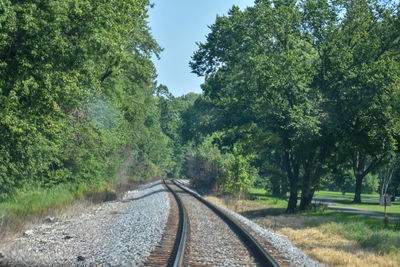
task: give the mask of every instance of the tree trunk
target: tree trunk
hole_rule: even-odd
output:
[[[305,173],[303,179],[302,191],[300,207],[298,208],[302,211],[304,211],[308,208],[312,201],[314,193],[319,183],[320,179],[321,172],[321,168],[319,166],[312,174],[311,170],[311,166],[304,166],[305,170]]]
[[[271,180],[271,184],[272,196],[276,197],[280,197],[281,196],[281,192],[280,177],[271,177],[270,182]]]
[[[290,195],[287,208],[286,211],[286,213],[294,213],[296,209],[297,205],[297,201],[298,195],[297,185],[298,179],[296,180],[291,179],[290,184]]]
[[[309,188],[306,193],[304,193],[302,192],[300,207],[299,209],[302,211],[304,211],[308,208],[312,201],[315,190],[314,188]]]
[[[287,199],[288,185],[288,181],[286,176],[282,176],[281,179],[281,198],[285,200]]]
[[[364,177],[363,172],[366,161],[366,156],[360,153],[355,153],[353,160],[353,171],[356,181],[355,191],[355,195],[353,201],[353,203],[361,203],[361,194],[362,182]]]
[[[312,183],[309,172],[308,174],[307,172],[304,177],[302,189],[301,200],[299,209],[302,211],[305,211],[311,203],[315,191],[315,187],[310,183]]]
[[[296,209],[297,205],[298,192],[299,164],[296,163],[295,160],[291,159],[288,151],[286,151],[285,154],[285,165],[288,176],[289,182],[290,191],[290,195],[287,208],[286,211],[288,213],[294,213]]]
[[[311,204],[314,193],[320,182],[320,179],[323,171],[322,162],[322,158],[321,156],[320,163],[319,162],[317,167],[311,167],[312,163],[308,162],[308,163],[303,165],[304,171],[302,190],[300,209],[301,211],[305,211],[308,207]]]
[[[353,159],[353,169],[354,175],[356,179],[355,195],[353,201],[353,203],[361,203],[361,196],[362,182],[364,177],[369,173],[376,169],[379,164],[380,164],[384,157],[383,155],[379,158],[376,156],[371,160],[369,164],[367,164],[367,155],[356,152],[356,153]]]
[[[300,207],[299,209],[304,212],[311,201],[311,200],[308,199],[310,195],[311,183],[310,171],[310,167],[308,163],[307,162],[303,164],[304,172],[303,178],[301,198]]]
[[[356,178],[355,195],[353,201],[353,203],[361,203],[361,194],[362,184],[363,176],[362,176],[357,173],[356,175],[355,173]]]

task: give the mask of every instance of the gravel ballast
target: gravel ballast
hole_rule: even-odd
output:
[[[127,192],[121,200],[103,203],[84,213],[67,219],[50,219],[30,230],[25,231],[22,235],[7,244],[0,244],[0,266],[132,266],[143,266],[151,252],[155,249],[162,237],[167,222],[171,204],[168,194],[159,181],[144,186],[136,190]],[[283,236],[275,233],[258,225],[250,220],[232,211],[219,206],[223,210],[264,238],[269,242],[287,258],[292,266],[325,266],[310,258]],[[196,231],[194,224],[191,231]],[[222,266],[227,263],[221,262]],[[208,226],[210,230],[214,228]]]
[[[311,258],[298,248],[292,243],[288,240],[283,235],[277,234],[267,229],[262,227],[248,219],[237,213],[218,205],[214,203],[217,207],[224,211],[231,216],[237,219],[238,221],[252,229],[255,232],[261,236],[267,241],[271,243],[283,256],[288,259],[291,265],[296,266],[325,266],[325,265]],[[192,190],[187,187],[189,181],[185,180],[180,180],[181,184],[187,186],[185,187],[197,194],[198,193]]]
[[[0,260],[0,265],[25,266],[113,266],[142,266],[161,239],[163,231],[167,221],[170,207],[170,200],[160,181],[142,187],[136,190],[127,192],[121,200],[104,203],[94,208],[90,212],[79,215],[68,220],[58,220],[45,223],[27,231],[5,247],[0,246],[0,249],[4,255]]]
[[[202,265],[211,266],[257,266],[257,263],[253,256],[249,254],[247,248],[243,245],[241,241],[225,222],[220,218],[209,208],[189,194],[183,192],[176,187],[174,190],[179,194],[186,208],[190,223],[189,240],[186,245],[184,266],[198,266]]]

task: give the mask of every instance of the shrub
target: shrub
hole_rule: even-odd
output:
[[[187,164],[187,174],[191,180],[191,185],[199,192],[203,194],[209,193],[216,185],[218,180],[224,175],[223,160],[222,156],[217,146],[212,143],[213,138],[209,135],[198,148],[194,151],[189,152],[186,156]]]

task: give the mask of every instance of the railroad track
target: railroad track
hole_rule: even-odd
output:
[[[178,226],[171,230],[172,224],[167,226],[168,237],[171,241],[172,232],[176,232],[174,244],[169,240],[168,248],[163,250],[161,245],[158,253],[157,251],[148,265],[163,265],[160,261],[164,260],[164,265],[167,258],[167,266],[198,265],[230,265],[263,266],[279,266],[279,264],[271,257],[257,240],[237,222],[214,205],[197,194],[185,188],[174,180],[169,184],[164,179],[164,184],[174,196],[177,205],[172,211],[176,213],[179,209],[179,223],[175,222]],[[199,228],[204,227],[202,220],[197,220],[193,219],[200,216],[192,216],[190,223],[189,220],[190,214],[198,206],[202,206],[200,212],[204,213],[202,217],[206,218],[211,221],[207,223],[209,233],[199,233]],[[213,230],[220,231],[218,228],[227,228],[217,234],[213,235]],[[223,255],[212,256],[212,254],[227,254]],[[219,243],[214,248],[212,243]],[[199,205],[198,200],[206,206]],[[153,260],[158,258],[158,264]],[[188,211],[185,210],[184,201]],[[199,246],[196,242],[203,243]]]

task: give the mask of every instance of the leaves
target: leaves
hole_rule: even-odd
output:
[[[292,206],[287,209],[293,211],[297,202],[297,192],[301,183],[305,201],[310,201],[323,176],[329,171],[335,171],[338,165],[345,165],[353,161],[355,153],[362,162],[352,162],[361,168],[355,175],[360,179],[380,165],[374,163],[371,168],[366,162],[378,162],[388,150],[397,150],[396,132],[399,127],[398,104],[399,62],[398,57],[400,36],[399,31],[399,4],[372,0],[344,1],[309,0],[301,1],[261,1],[255,1],[255,6],[242,11],[233,7],[227,16],[217,18],[205,43],[199,43],[190,63],[193,72],[206,78],[202,86],[205,95],[219,111],[213,121],[226,122],[213,128],[230,133],[235,129],[234,142],[248,142],[253,144],[253,152],[260,153],[265,150],[258,145],[260,135],[266,138],[260,142],[280,154],[277,161],[263,154],[268,165],[275,164],[276,169],[285,169],[290,183]],[[265,135],[255,134],[250,138],[244,133],[254,131],[248,125],[258,129]],[[268,138],[275,135],[280,142]]]
[[[147,9],[150,3],[146,0],[124,1],[95,1],[79,0],[57,1],[4,1],[0,3],[0,168],[0,198],[8,197],[14,190],[29,184],[51,187],[60,183],[97,182],[110,179],[106,174],[117,162],[118,152],[122,146],[131,143],[143,156],[157,163],[161,162],[160,157],[168,158],[168,151],[164,151],[168,141],[157,124],[159,119],[152,86],[155,71],[150,59],[152,54],[159,54],[160,48],[150,34],[147,19]],[[169,167],[165,164],[160,169]]]

